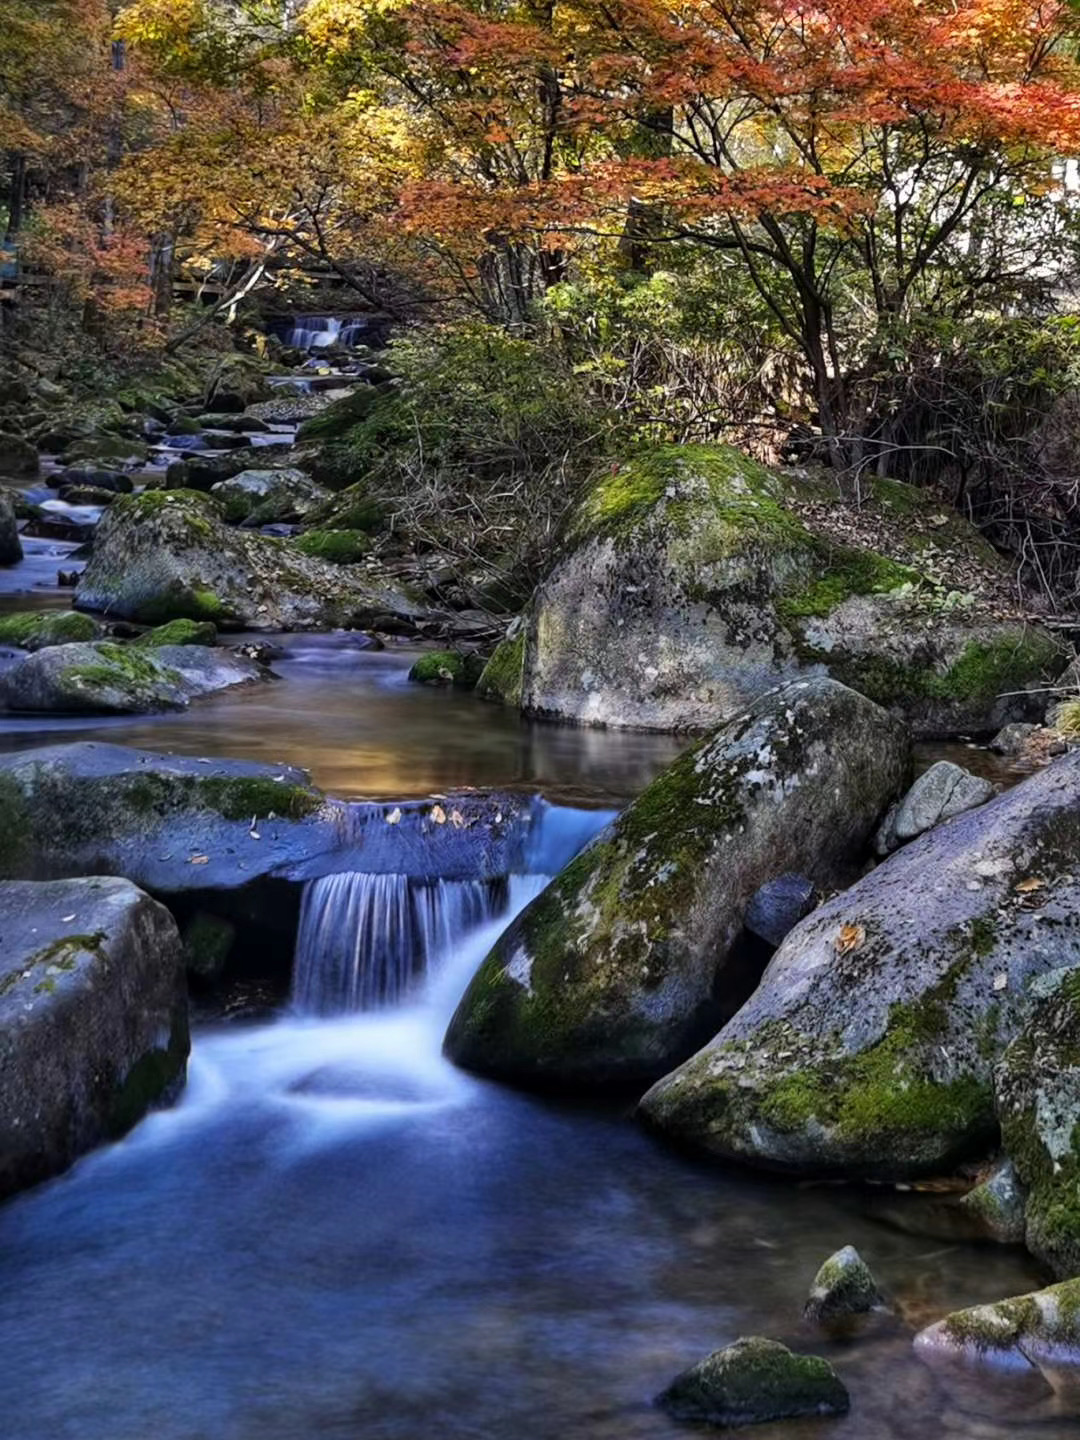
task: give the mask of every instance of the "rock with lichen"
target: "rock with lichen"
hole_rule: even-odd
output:
[[[731,1428],[779,1420],[844,1415],[851,1404],[846,1389],[829,1363],[817,1357],[797,1354],[775,1340],[753,1337],[736,1340],[733,1344],[715,1352],[677,1376],[657,1398],[657,1404],[676,1419]]]
[[[679,758],[513,922],[476,974],[453,1019],[445,1042],[449,1056],[469,1069],[535,1085],[639,1085],[655,1078],[687,1055],[746,995],[747,975],[740,944],[747,907],[765,880],[797,871],[827,890],[855,876],[879,815],[906,780],[910,747],[905,726],[869,700],[823,676],[794,682],[761,698],[743,714]]]
[[[870,1269],[854,1247],[848,1244],[824,1262],[814,1279],[803,1313],[805,1319],[818,1324],[828,1325],[884,1308],[885,1302]]]
[[[997,1129],[993,1069],[1028,1017],[1035,981],[1058,968],[1080,966],[1080,879],[1075,868],[1080,839],[1080,755],[1069,755],[1002,795],[915,840],[799,924],[775,954],[752,998],[706,1047],[654,1087],[642,1101],[642,1117],[665,1134],[711,1154],[791,1172],[897,1180],[940,1171],[992,1141]]]
[[[151,491],[121,499],[109,509],[96,534],[93,556],[78,581],[76,607],[156,625],[177,618],[214,622],[220,629],[297,630],[374,626],[385,618],[403,627],[413,626],[424,610],[402,587],[302,554],[283,540],[228,527],[214,498],[187,491]]]
[[[303,471],[296,468],[264,469],[246,470],[211,487],[211,492],[222,504],[228,521],[251,527],[277,522],[300,520],[329,498],[329,492],[315,482]]]
[[[267,673],[263,667],[241,656],[202,645],[164,644],[150,647],[103,641],[52,646],[32,653],[0,677],[0,701],[13,712],[43,713],[135,714],[184,709],[196,698],[260,680]]]
[[[768,689],[804,673],[826,673],[904,715],[921,735],[992,730],[1042,703],[1026,692],[1057,659],[1058,645],[1044,629],[999,618],[1008,601],[1008,568],[969,524],[939,513],[933,499],[909,486],[875,481],[850,505],[837,493],[836,482],[765,468],[727,446],[669,446],[641,453],[596,479],[568,524],[562,555],[529,604],[521,646],[519,699],[525,713],[594,725],[693,730],[711,729]],[[519,687],[504,683],[489,689],[513,697]],[[508,649],[498,663],[508,669],[514,656]]]
[[[0,1197],[58,1174],[93,1146],[124,1134],[153,1105],[169,1099],[183,1083],[188,1047],[188,1020],[179,935],[170,913],[125,879],[99,877],[38,883],[13,881],[0,886],[0,1111]]]
[[[1072,1279],[1035,1292],[957,1311],[920,1332],[914,1339],[916,1354],[930,1363],[961,1361],[992,1369],[1014,1372],[1040,1372],[1051,1375],[1065,1367],[1080,1368],[1080,1280]]]
[[[1034,1007],[1022,1031],[1004,1053],[994,1079],[1004,1147],[1027,1194],[1023,1236],[1030,1250],[1060,1277],[1080,1274],[1080,970],[1061,968],[1046,975],[1033,987]],[[1075,914],[1070,921],[1079,927]]]
[[[969,1237],[1005,1244],[1021,1244],[1025,1241],[1027,1195],[1013,1162],[1007,1158],[996,1163],[992,1170],[980,1183],[954,1203],[954,1208],[970,1226]]]
[[[0,616],[0,645],[34,651],[58,645],[97,640],[102,632],[102,627],[91,617],[71,611],[17,611]]]
[[[995,794],[995,786],[989,780],[972,774],[950,761],[938,761],[921,775],[894,809],[890,811],[876,839],[875,847],[879,855],[885,855],[944,821],[984,803]]]

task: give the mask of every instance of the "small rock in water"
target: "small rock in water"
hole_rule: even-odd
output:
[[[1025,1236],[1026,1210],[1026,1193],[1011,1161],[1005,1160],[980,1184],[957,1202],[956,1208],[969,1218],[980,1237],[1004,1244],[1023,1244]]]
[[[800,1417],[843,1415],[849,1410],[849,1394],[831,1366],[820,1358],[795,1354],[777,1341],[756,1337],[738,1339],[734,1344],[715,1352],[677,1377],[655,1402],[676,1419],[732,1427]]]
[[[940,761],[929,768],[914,784],[896,807],[890,811],[875,841],[878,855],[887,855],[901,845],[954,816],[981,805],[993,797],[995,788],[991,781],[976,776],[949,761]]]
[[[1016,756],[1024,750],[1026,743],[1039,729],[1039,725],[1023,722],[1011,722],[1003,727],[990,742],[990,749],[998,754],[1006,756]]]
[[[885,1302],[872,1273],[855,1248],[849,1244],[835,1253],[822,1265],[814,1281],[803,1313],[806,1320],[828,1325],[835,1321],[869,1313],[885,1307]]]

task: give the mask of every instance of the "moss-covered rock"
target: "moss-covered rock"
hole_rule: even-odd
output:
[[[0,432],[0,475],[19,478],[34,477],[40,472],[40,461],[37,449],[32,443],[18,435]]]
[[[371,551],[371,540],[365,532],[358,530],[337,529],[333,530],[309,530],[293,542],[296,549],[301,553],[334,564],[345,565],[356,564]]]
[[[285,541],[228,527],[215,497],[186,491],[157,490],[121,499],[108,511],[97,532],[93,555],[76,589],[76,604],[80,610],[100,611],[153,625],[180,618],[212,622],[222,629],[293,630],[364,626],[387,614],[408,626],[423,614],[422,607],[398,586],[302,554]]]
[[[231,522],[253,526],[301,520],[327,498],[327,492],[302,471],[296,468],[248,469],[214,485],[211,491],[222,503],[226,518]]]
[[[101,626],[90,617],[71,611],[59,612],[21,611],[0,615],[0,645],[7,645],[34,651],[52,646],[96,640],[101,633]]]
[[[342,530],[374,533],[383,527],[386,517],[385,507],[377,498],[371,495],[365,483],[360,482],[350,486],[312,510],[307,517],[308,523],[322,530]]]
[[[356,386],[350,394],[330,404],[319,414],[305,419],[298,430],[298,438],[301,442],[314,441],[325,442],[340,439],[356,424],[368,416],[383,390],[373,385]]]
[[[641,1102],[644,1119],[674,1139],[712,1154],[794,1172],[898,1180],[940,1171],[993,1140],[997,1125],[993,1087],[993,1068],[1026,1019],[1033,982],[1051,970],[1080,965],[1080,882],[1074,863],[1080,841],[1080,755],[1070,755],[976,810],[958,816],[914,841],[796,926],[773,958],[756,993],[711,1043],[652,1089]]]
[[[259,680],[265,672],[257,664],[241,656],[192,644],[126,645],[103,641],[90,643],[59,644],[33,653],[0,677],[0,698],[9,709],[22,712],[39,712],[127,714],[186,708],[193,698]]]
[[[169,1098],[182,1086],[188,1047],[188,1021],[179,936],[170,913],[124,879],[96,878],[41,883],[10,882],[0,887],[0,927],[5,937],[0,962],[0,1197],[58,1174],[94,1145],[123,1133],[153,1105]]]
[[[155,628],[140,636],[134,643],[138,647],[155,649],[164,646],[186,646],[190,645],[212,647],[217,643],[217,628],[212,622],[186,619],[177,619]],[[80,615],[79,619],[89,619]]]
[[[813,1282],[804,1310],[804,1318],[814,1323],[829,1326],[884,1308],[885,1302],[870,1269],[854,1247],[848,1245],[829,1257],[820,1268]]]
[[[450,1026],[445,1046],[450,1057],[471,1069],[528,1083],[546,1085],[639,1085],[669,1069],[743,1000],[746,983],[739,946],[747,904],[766,879],[794,870],[829,890],[854,876],[877,818],[908,775],[908,739],[904,725],[864,698],[825,677],[795,682],[769,695],[675,762],[511,924],[476,975]]]
[[[827,673],[906,717],[924,735],[991,730],[1038,704],[1021,693],[1055,660],[1057,645],[1044,630],[998,619],[1007,571],[973,528],[938,514],[932,499],[889,482],[873,483],[850,513],[873,530],[874,545],[842,542],[835,515],[846,508],[833,482],[764,468],[729,447],[671,446],[644,452],[596,480],[569,523],[561,559],[533,597],[525,629],[521,704],[526,713],[589,724],[694,730],[714,726],[767,689],[808,670]],[[953,574],[962,574],[980,593],[951,590]]]
[[[269,367],[255,356],[230,352],[216,365],[208,380],[205,395],[205,409],[210,412],[227,413],[241,413],[257,402],[269,400],[274,392],[267,379]]]
[[[481,698],[516,707],[521,705],[526,637],[524,628],[519,624],[513,634],[502,641],[492,655],[477,681],[476,692]]]
[[[737,1340],[734,1344],[712,1354],[678,1376],[657,1399],[657,1405],[679,1420],[704,1423],[728,1428],[778,1420],[843,1415],[849,1410],[849,1395],[831,1366],[821,1358],[796,1354],[778,1342],[756,1337]]]
[[[484,667],[482,659],[473,652],[453,651],[435,651],[426,653],[418,658],[409,671],[409,679],[414,682],[434,686],[451,686],[461,689],[473,689]]]
[[[916,1335],[915,1348],[920,1357],[933,1363],[961,1361],[1003,1371],[1044,1371],[1051,1375],[1063,1368],[1080,1366],[1080,1280],[1072,1279],[1042,1290],[956,1312]]]
[[[1061,970],[1046,975],[1034,988],[1035,1008],[1021,1033],[1007,1049],[996,1072],[995,1083],[1003,1144],[1027,1193],[1024,1237],[1029,1249],[1060,1277],[1080,1274],[1080,970]]]
[[[94,464],[123,463],[143,463],[148,459],[149,450],[145,442],[122,435],[106,433],[97,433],[75,440],[65,448],[62,459],[65,467],[80,466],[90,462]]]
[[[0,489],[0,565],[6,566],[16,564],[23,558],[23,550],[17,526],[16,512],[13,496],[5,490]]]

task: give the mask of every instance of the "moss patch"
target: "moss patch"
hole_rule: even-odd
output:
[[[522,700],[526,639],[524,625],[513,639],[504,640],[497,648],[479,677],[476,686],[476,692],[482,698],[498,701],[507,705],[518,707]]]
[[[367,534],[359,530],[343,529],[328,530],[311,530],[298,537],[293,543],[302,554],[314,557],[331,563],[344,565],[353,564],[364,558],[370,552],[371,542]]]
[[[158,627],[139,637],[135,644],[144,648],[158,648],[164,646],[186,646],[190,645],[213,646],[217,643],[217,630],[212,622],[200,622],[185,618],[180,618]]]
[[[99,625],[88,616],[73,612],[17,612],[0,617],[0,643],[34,650],[63,644],[94,641],[99,632]]]
[[[436,651],[422,655],[409,670],[409,678],[412,682],[436,686],[452,686],[463,689],[470,689],[474,687],[485,669],[483,662],[477,654],[458,651]]]

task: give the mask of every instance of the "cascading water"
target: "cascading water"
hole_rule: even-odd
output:
[[[324,349],[337,344],[348,347],[363,343],[369,325],[365,319],[345,318],[334,316],[302,316],[295,319],[290,328],[282,330],[281,338],[288,346],[302,350]]]
[[[403,1003],[434,964],[480,926],[505,913],[508,901],[506,882],[477,880],[420,882],[398,874],[341,873],[326,876],[309,883],[303,899],[294,966],[293,1001],[299,1013],[322,1016],[385,1008]]]

